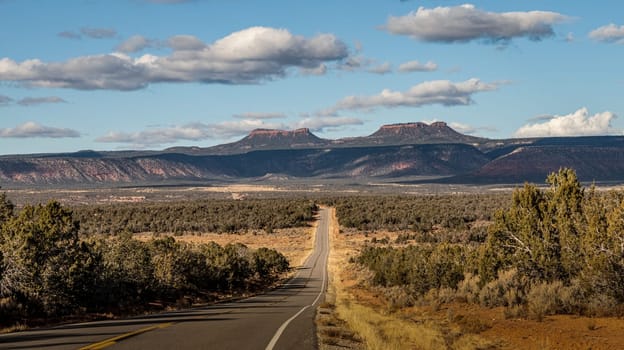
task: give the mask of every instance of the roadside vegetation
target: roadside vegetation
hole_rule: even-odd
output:
[[[306,201],[292,202],[255,201],[244,204],[232,202],[175,204],[167,214],[165,203],[135,208],[130,206],[82,208],[76,213],[53,200],[45,205],[25,206],[18,212],[3,192],[0,196],[0,327],[19,327],[61,320],[66,317],[84,315],[115,315],[135,313],[172,307],[189,306],[197,302],[205,302],[231,295],[240,295],[263,289],[275,283],[289,268],[289,261],[278,250],[261,247],[253,250],[243,244],[187,243],[165,236],[147,241],[136,240],[131,233],[137,225],[142,225],[160,215],[194,231],[205,228],[192,226],[193,218],[207,219],[217,211],[230,220],[236,220],[235,230],[222,221],[214,224],[225,232],[261,227],[268,231],[274,228],[309,225],[316,207]],[[104,222],[100,235],[85,230],[82,219],[91,230],[99,222]],[[261,222],[254,220],[265,215],[268,221]]]
[[[396,348],[449,348],[454,349],[499,348],[566,347],[556,335],[567,331],[568,337],[593,332],[594,336],[578,338],[586,347],[603,348],[600,344],[622,344],[617,321],[624,313],[624,193],[618,191],[600,192],[594,187],[583,188],[572,169],[563,169],[547,177],[547,187],[526,184],[509,195],[472,196],[488,202],[470,206],[470,195],[376,198],[364,198],[361,203],[349,198],[334,200],[341,225],[337,240],[346,248],[340,254],[349,256],[335,266],[338,276],[333,278],[334,287],[343,291],[343,298],[336,301],[337,316],[362,337],[369,348],[382,348],[395,344]],[[397,338],[383,329],[410,319],[413,325]],[[518,321],[535,333],[521,336]],[[549,318],[550,326],[531,326]],[[412,331],[416,332],[410,341],[405,338]],[[518,337],[519,341],[511,345],[511,337]],[[535,342],[527,342],[526,336],[534,337]]]
[[[513,313],[539,319],[545,315],[563,313],[600,316],[605,315],[621,316],[624,310],[624,254],[624,194],[617,192],[599,194],[594,188],[584,189],[571,169],[563,169],[548,176],[547,183],[551,186],[544,190],[528,183],[513,192],[510,206],[499,210],[493,215],[483,244],[472,240],[470,236],[431,242],[427,241],[400,247],[379,246],[374,244],[366,246],[356,260],[373,272],[371,283],[387,287],[400,286],[411,297],[405,300],[417,300],[433,293],[479,303],[488,307],[505,306]]]
[[[399,231],[404,231],[414,234],[422,234],[426,235],[435,231],[443,230],[450,233],[465,233],[466,231],[478,234],[483,231],[475,223],[491,220],[496,210],[509,206],[509,196],[504,194],[473,194],[437,195],[400,196],[360,196],[342,197],[326,200],[327,204],[336,207],[338,217],[342,227],[356,229],[362,231],[376,231],[380,230]],[[433,240],[440,240],[440,237],[432,236]]]

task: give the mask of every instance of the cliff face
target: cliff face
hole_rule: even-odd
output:
[[[179,154],[166,154],[129,158],[54,158],[0,159],[0,182],[4,185],[59,185],[157,183],[164,181],[202,181],[238,178],[260,178],[269,174],[281,174],[285,176],[302,178],[317,177],[393,177],[409,175],[451,175],[476,170],[487,162],[487,157],[471,145],[427,145],[317,149],[257,151],[234,155],[195,156]]]
[[[543,184],[548,173],[557,171],[564,167],[574,168],[581,181],[607,181],[624,182],[624,145],[619,147],[608,146],[547,145],[543,146],[527,146],[517,148],[511,152],[495,159],[488,163],[465,179],[465,182],[486,183],[521,183],[526,181]]]
[[[198,167],[188,163],[156,158],[117,159],[109,158],[94,159],[90,158],[47,158],[9,159],[0,159],[0,182],[7,184],[53,184],[126,183],[182,178],[205,178],[211,175],[208,169]]]

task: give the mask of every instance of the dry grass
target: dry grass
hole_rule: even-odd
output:
[[[335,304],[336,312],[339,318],[345,321],[347,326],[356,333],[365,343],[367,349],[436,349],[445,348],[445,341],[443,335],[433,327],[425,324],[417,324],[409,320],[385,314],[374,307],[357,299],[352,290],[358,281],[354,279],[344,267],[348,266],[349,257],[354,256],[362,242],[371,237],[356,236],[345,234],[340,234],[334,210],[332,210],[332,221],[330,239],[331,250],[329,260],[329,284],[328,299]]]

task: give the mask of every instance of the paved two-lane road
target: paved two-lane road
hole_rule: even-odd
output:
[[[329,224],[330,217],[328,209],[322,209],[317,229],[314,250],[306,262],[286,285],[268,293],[239,301],[180,311],[122,320],[85,323],[11,334],[0,335],[0,349],[103,349],[112,349],[316,349],[316,339],[314,321],[315,309],[325,291],[327,280],[327,268]]]

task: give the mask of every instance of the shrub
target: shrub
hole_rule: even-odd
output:
[[[508,270],[500,272],[497,279],[486,284],[479,293],[479,300],[482,305],[488,307],[506,306],[509,307],[522,304],[525,300],[526,291],[528,283],[527,279],[519,274],[517,270],[512,268]]]
[[[469,272],[464,275],[464,279],[458,283],[456,294],[457,299],[470,303],[475,303],[479,301],[479,295],[481,288],[479,287],[480,283],[480,277]]]
[[[528,316],[532,319],[539,321],[543,320],[546,315],[551,315],[565,311],[565,307],[563,299],[564,291],[565,287],[561,281],[557,281],[550,283],[546,282],[537,284],[532,287],[529,292],[527,298]]]
[[[598,295],[593,295],[587,300],[586,309],[586,314],[590,316],[598,317],[615,316],[620,316],[621,312],[621,308],[617,300],[611,296],[604,294],[596,294]]]

